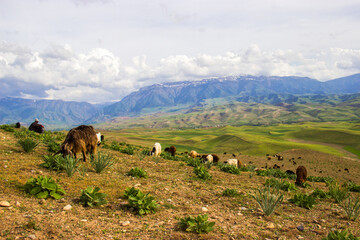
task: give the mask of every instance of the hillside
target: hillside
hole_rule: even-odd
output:
[[[41,142],[34,152],[26,153],[16,144],[17,140],[13,134],[0,129],[0,149],[2,156],[0,162],[0,201],[9,201],[10,207],[0,207],[0,221],[7,224],[3,225],[0,237],[5,239],[28,238],[47,239],[51,238],[74,239],[248,239],[322,239],[332,230],[347,229],[356,236],[360,235],[360,221],[347,221],[343,209],[331,199],[318,199],[312,210],[300,207],[288,201],[297,193],[312,193],[316,187],[327,192],[327,188],[323,182],[311,182],[307,188],[299,188],[295,191],[281,191],[284,196],[284,200],[270,217],[265,217],[256,202],[251,196],[261,189],[266,180],[276,178],[259,176],[254,172],[242,172],[238,175],[221,171],[218,166],[212,166],[208,170],[212,178],[206,181],[197,178],[192,167],[183,161],[174,161],[163,158],[156,158],[140,155],[141,151],[151,148],[151,144],[133,145],[134,154],[130,155],[106,148],[110,142],[136,141],[147,140],[138,133],[146,133],[146,130],[129,132],[132,137],[127,136],[122,132],[104,132],[108,144],[103,145],[99,151],[113,155],[115,164],[101,174],[95,173],[89,163],[84,163],[72,177],[67,177],[65,173],[47,169],[40,166],[48,152],[45,142]],[[309,149],[290,149],[277,152],[285,157],[282,162],[274,159],[266,160],[266,155],[256,156],[243,154],[236,156],[244,163],[257,166],[279,164],[285,164],[282,168],[293,170],[297,167],[287,159],[295,158],[298,163],[307,167],[310,176],[335,177],[341,184],[353,178],[358,185],[360,170],[358,162],[351,158],[338,156]],[[51,176],[67,192],[62,200],[40,200],[24,193],[21,187],[28,179],[40,175]],[[156,212],[141,216],[137,215],[123,195],[127,187],[135,187],[145,193],[151,194],[159,206]],[[209,148],[216,146],[219,141],[229,143],[243,139],[242,144],[255,145],[253,141],[245,138],[257,132],[263,135],[270,130],[272,136],[284,136],[287,125],[276,129],[256,128],[239,131],[248,133],[242,137],[236,137],[231,133],[234,129],[210,131],[220,135],[208,140]],[[214,229],[208,233],[199,235],[181,230],[178,226],[179,219],[207,213],[210,221],[215,223]],[[79,203],[80,191],[88,186],[100,186],[100,191],[107,194],[108,203],[100,207],[84,207]],[[200,130],[192,133],[177,131],[176,135],[191,139],[182,148],[192,150],[193,140],[201,141],[201,135],[209,135],[206,131]],[[151,140],[161,141],[164,148],[168,144],[177,144],[175,134],[170,138],[162,133],[149,129]],[[147,171],[148,178],[135,178],[127,175],[131,167],[138,167]],[[333,125],[331,129],[342,132],[344,127],[354,138],[359,129],[356,125],[346,125],[340,126]],[[239,194],[234,196],[222,195],[225,189],[233,189]],[[227,160],[229,153],[220,155],[221,161]],[[336,169],[350,168],[350,173]],[[59,141],[66,136],[58,133]],[[70,211],[63,208],[68,205],[72,205]],[[286,133],[295,133],[291,128]],[[300,138],[306,138],[306,133]],[[296,139],[296,133],[291,136]],[[358,192],[351,195],[358,196]]]

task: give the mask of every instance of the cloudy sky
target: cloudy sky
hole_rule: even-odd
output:
[[[9,0],[0,0],[0,97],[8,96],[30,98],[57,99],[98,103],[119,100],[128,94],[142,87],[156,83],[189,80],[198,80],[211,77],[239,75],[248,75],[304,76],[324,81],[360,72],[360,0],[354,0],[201,0]]]

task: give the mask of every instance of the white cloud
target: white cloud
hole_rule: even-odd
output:
[[[3,42],[0,45],[0,79],[12,79],[20,82],[14,88],[19,87],[17,91],[12,91],[12,95],[24,96],[36,98],[45,96],[49,99],[61,99],[66,100],[96,102],[114,101],[119,99],[141,87],[156,83],[204,79],[204,78],[236,75],[301,76],[314,78],[320,80],[328,80],[360,72],[360,50],[335,48],[325,51],[313,52],[309,55],[292,50],[286,50],[264,51],[256,45],[252,45],[245,49],[236,52],[230,51],[220,55],[201,54],[194,56],[176,55],[163,58],[156,64],[150,64],[144,55],[134,57],[130,64],[123,64],[118,56],[106,49],[96,48],[84,53],[77,53],[68,45],[55,45],[41,52],[31,50],[13,43]],[[32,84],[37,88],[19,89],[23,86],[28,86]],[[9,84],[9,81],[1,81],[5,84]]]

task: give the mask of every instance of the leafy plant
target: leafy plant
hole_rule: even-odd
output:
[[[59,186],[56,183],[51,177],[41,176],[39,176],[36,178],[31,177],[23,187],[25,191],[26,192],[37,197],[38,198],[42,198],[47,199],[45,198],[51,197],[55,199],[61,199],[65,193],[65,191]]]
[[[18,140],[19,145],[23,148],[24,151],[28,153],[34,150],[35,147],[38,146],[39,143],[29,138],[24,139]]]
[[[140,191],[140,190],[135,194],[134,191],[132,195],[128,194],[128,199],[129,205],[137,211],[137,212],[140,216],[155,212],[158,207],[158,206],[153,196],[152,197],[149,193],[145,194]]]
[[[267,179],[264,185],[267,186],[273,187],[281,190],[288,191],[295,191],[297,189],[294,184],[289,182],[285,180],[279,181],[275,179],[271,178],[272,179]]]
[[[327,237],[322,239],[323,240],[360,240],[360,237],[356,237],[350,233],[348,233],[348,230],[344,230],[338,231],[337,230],[329,232]]]
[[[307,179],[307,181],[312,182],[333,182],[334,180],[333,178],[328,176],[328,177],[311,176],[308,176]]]
[[[330,195],[326,192],[320,189],[316,188],[310,195],[317,199],[322,199],[329,198],[332,196],[328,196]]]
[[[62,170],[62,162],[63,158],[60,153],[55,155],[44,155],[44,162],[39,165],[42,166],[42,167],[57,171],[60,170]]]
[[[111,167],[114,163],[113,157],[111,155],[98,152],[97,157],[96,157],[92,155],[91,158],[90,163],[94,169],[96,173],[100,173],[105,169]]]
[[[212,178],[211,174],[208,171],[205,167],[204,165],[200,165],[200,166],[195,167],[193,172],[194,172],[197,177],[204,180],[208,180]]]
[[[200,159],[198,158],[188,158],[186,162],[188,166],[197,167],[201,165],[202,165],[202,163]]]
[[[228,173],[235,174],[239,175],[241,172],[242,171],[235,166],[227,164],[221,164],[220,166],[220,170]]]
[[[146,178],[147,176],[147,172],[144,170],[140,168],[134,167],[136,168],[132,168],[127,174],[129,176],[135,177],[138,178]]]
[[[278,193],[280,192],[273,190],[272,192],[269,186],[268,186],[261,189],[257,189],[257,194],[253,195],[249,195],[256,200],[263,212],[266,216],[270,216],[275,210],[277,207],[277,205],[283,201],[283,196],[285,195]]]
[[[295,194],[293,198],[289,200],[291,202],[298,206],[303,207],[309,209],[311,209],[314,205],[316,203],[315,201],[315,197],[312,196],[307,194],[299,193],[297,194]]]
[[[66,156],[65,158],[62,158],[61,163],[61,168],[64,169],[67,174],[68,177],[71,177],[74,173],[77,170],[79,161],[76,159],[70,156]]]
[[[134,196],[133,197],[137,195],[140,190],[133,187],[131,188],[127,188],[125,191],[124,196],[127,200],[130,196]]]
[[[88,206],[90,207],[99,206],[107,203],[107,200],[103,199],[107,196],[107,194],[99,192],[100,188],[98,187],[90,187],[90,186],[85,189],[86,190],[81,190],[82,195],[80,197],[80,202],[84,207]]]
[[[347,182],[342,185],[344,187],[346,187],[350,190],[348,191],[355,192],[360,192],[360,185],[354,184],[356,183],[349,181],[351,182]]]
[[[180,228],[181,229],[188,232],[192,232],[200,234],[205,233],[212,231],[215,224],[215,222],[209,222],[208,219],[208,215],[206,214],[202,215],[198,215],[197,217],[193,217],[191,216],[180,219],[180,222],[179,220],[178,224]]]
[[[329,195],[334,199],[336,203],[340,203],[344,200],[349,197],[349,189],[346,187],[340,187],[335,181],[328,186],[329,190]]]
[[[227,189],[229,188],[225,189],[222,193],[222,197],[223,196],[233,197],[239,195],[238,191],[235,189]]]
[[[0,129],[2,129],[8,132],[15,132],[15,130],[13,126],[9,125],[8,125],[4,124],[6,125],[0,125]]]
[[[52,140],[53,141],[48,141],[47,143],[48,151],[51,152],[58,152],[60,149],[60,144]]]
[[[285,172],[278,169],[263,169],[265,170],[261,170],[257,171],[257,175],[262,176],[270,176],[278,178],[285,178],[289,179],[294,180],[296,179],[296,175],[292,174],[289,174]]]
[[[356,220],[360,214],[360,200],[358,196],[356,199],[350,198],[349,197],[345,203],[346,204],[341,205],[341,206],[344,210],[346,214],[348,220]]]

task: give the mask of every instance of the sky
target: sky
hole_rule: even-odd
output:
[[[119,101],[125,96],[145,86],[166,82],[197,80],[209,78],[241,75],[288,76],[310,77],[321,81],[325,81],[353,74],[360,73],[360,0],[354,0],[180,0],[0,0],[0,97],[18,97],[34,99],[59,99],[67,101],[84,101],[92,103],[99,103]]]

